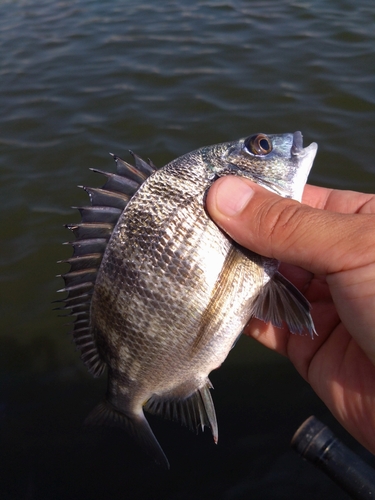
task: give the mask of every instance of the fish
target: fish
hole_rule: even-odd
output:
[[[237,244],[212,221],[204,207],[207,190],[219,177],[230,175],[245,177],[284,197],[300,200],[317,150],[316,142],[304,148],[301,131],[277,134],[256,133],[242,139],[200,148],[177,158],[158,170],[151,160],[145,161],[131,151],[134,166],[114,154],[116,174],[90,169],[107,177],[102,188],[80,186],[88,193],[91,204],[78,208],[82,222],[65,225],[75,234],[72,256],[62,262],[70,264],[70,271],[61,275],[66,285],[59,291],[68,293],[61,306],[73,319],[73,339],[89,372],[96,378],[107,372],[107,391],[105,397],[85,420],[90,425],[109,425],[125,429],[158,464],[169,469],[169,463],[145,416],[144,411],[180,422],[193,430],[210,428],[216,444],[218,440],[218,426],[211,392],[210,372],[220,366],[251,318],[255,317],[279,327],[286,324],[292,333],[316,335],[308,301],[278,270],[279,262],[259,255]]]

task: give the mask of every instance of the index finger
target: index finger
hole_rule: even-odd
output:
[[[321,187],[310,185],[306,185],[303,193],[302,202],[312,207],[341,213],[375,213],[375,195],[363,193],[347,190],[339,190]]]

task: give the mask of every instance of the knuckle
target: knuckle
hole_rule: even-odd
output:
[[[300,222],[301,208],[301,204],[293,200],[287,199],[278,199],[265,209],[262,226],[266,230],[271,241],[276,240],[280,243],[280,240],[286,241],[292,237]]]

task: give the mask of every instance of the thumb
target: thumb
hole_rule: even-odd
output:
[[[230,236],[241,245],[261,255],[299,266],[315,274],[330,274],[364,265],[373,257],[372,252],[366,252],[366,247],[374,242],[365,242],[367,233],[373,233],[373,219],[369,220],[367,215],[357,214],[342,214],[313,208],[290,199],[283,198],[244,178],[233,176],[226,176],[216,181],[210,189],[207,196],[207,210],[214,221]]]

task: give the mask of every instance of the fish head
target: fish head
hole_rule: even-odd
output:
[[[235,175],[246,177],[273,192],[287,198],[291,198],[301,201],[303,191],[317,151],[317,143],[311,143],[308,147],[303,148],[302,133],[298,131],[293,133],[277,134],[268,134],[258,133],[231,143],[226,143],[222,150],[218,168],[215,172],[216,176]]]

